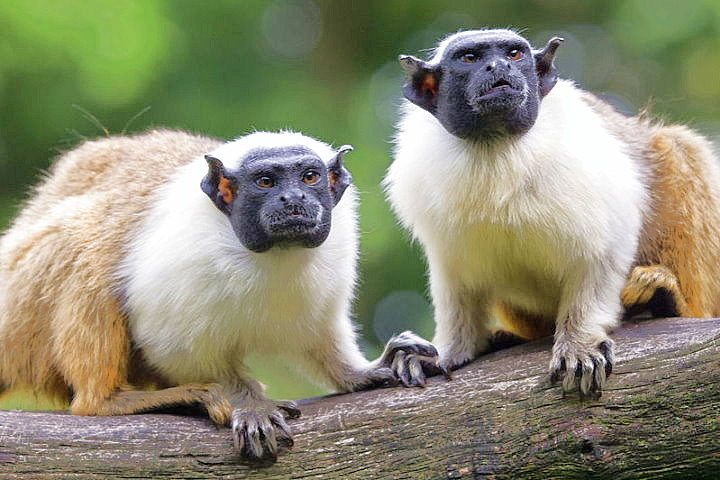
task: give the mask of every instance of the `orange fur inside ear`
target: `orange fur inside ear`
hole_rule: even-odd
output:
[[[436,96],[437,92],[437,83],[435,77],[429,73],[424,76],[423,81],[421,87],[423,94],[429,92]]]
[[[222,197],[223,202],[226,204],[230,204],[233,199],[233,194],[230,180],[222,176],[221,177],[218,185],[218,189]]]

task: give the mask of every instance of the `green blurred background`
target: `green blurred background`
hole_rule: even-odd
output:
[[[362,276],[355,311],[364,350],[373,357],[391,334],[409,327],[430,338],[433,330],[421,253],[397,226],[378,186],[390,159],[392,129],[400,99],[401,71],[396,61],[398,53],[421,54],[446,33],[487,26],[519,28],[538,47],[554,34],[566,37],[557,61],[562,75],[601,95],[630,114],[651,103],[653,112],[668,120],[688,123],[714,139],[720,130],[720,0],[658,0],[590,1],[541,0],[405,1],[371,0],[351,2],[324,0],[231,1],[1,0],[0,5],[0,229],[8,225],[28,187],[58,154],[91,137],[144,130],[152,126],[173,127],[229,139],[255,129],[296,129],[337,145],[351,142],[356,148],[347,163],[361,192]],[[324,393],[272,359],[254,358],[251,365],[275,397],[296,398]],[[25,393],[15,394],[0,401],[0,408],[48,408],[48,404]]]

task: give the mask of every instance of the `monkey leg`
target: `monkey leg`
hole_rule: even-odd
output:
[[[622,291],[621,296],[622,303],[628,315],[632,316],[646,309],[655,317],[693,316],[682,293],[676,276],[667,267],[660,265],[650,265],[648,266],[638,266],[634,267]]]
[[[218,425],[229,426],[232,408],[222,387],[217,384],[186,384],[180,386],[151,391],[133,390],[128,387],[124,387],[103,398],[93,398],[91,393],[81,388],[71,403],[72,414],[106,416],[125,415],[149,412],[166,408],[186,406],[191,407],[199,406],[204,408],[212,421]],[[86,400],[92,397],[91,403]]]
[[[298,360],[303,363],[302,372],[309,375],[339,391],[348,392],[395,385],[401,382],[406,386],[425,386],[425,379],[421,368],[415,368],[421,365],[438,365],[438,352],[432,344],[411,332],[404,332],[391,338],[379,358],[371,362],[366,359],[360,350],[349,318],[342,311],[335,316],[336,320],[325,326],[324,330],[316,336],[317,340]]]
[[[116,304],[111,301],[93,303],[70,298],[73,293],[67,293],[65,297],[60,299],[56,312],[54,349],[58,369],[73,391],[71,406],[72,413],[82,415],[125,415],[175,406],[203,406],[213,421],[220,425],[229,425],[231,408],[217,385],[188,385],[153,391],[136,390],[129,386],[128,377],[130,352],[128,331],[125,320]]]
[[[613,262],[603,264],[598,261],[578,269],[568,276],[563,291],[556,321],[553,350],[549,368],[550,378],[553,383],[562,380],[563,391],[567,392],[577,390],[582,398],[599,398],[607,377],[612,371],[614,361],[613,342],[607,334],[608,330],[616,325],[619,319],[621,307],[619,299],[619,293],[623,284],[624,277],[619,270],[610,268]]]
[[[436,331],[432,342],[438,350],[440,357],[440,368],[445,371],[456,369],[468,363],[480,354],[488,351],[491,332],[489,327],[490,317],[490,306],[488,298],[485,293],[470,291],[464,288],[442,280],[431,279],[431,287],[435,311]]]

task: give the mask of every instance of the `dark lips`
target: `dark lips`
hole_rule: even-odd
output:
[[[495,83],[494,82],[486,92],[484,92],[480,98],[486,98],[498,95],[500,95],[512,92],[517,91],[517,89],[513,88],[507,80],[503,79],[498,79]]]

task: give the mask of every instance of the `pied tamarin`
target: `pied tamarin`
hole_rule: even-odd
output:
[[[408,379],[410,372],[415,385],[422,372],[417,355],[432,362],[436,352],[431,345],[407,332],[391,339],[383,355],[373,363],[366,360],[359,349],[350,319],[357,260],[356,193],[342,160],[349,147],[334,150],[326,144],[298,133],[254,133],[227,143],[181,132],[157,130],[134,136],[89,141],[59,158],[43,181],[32,190],[29,200],[0,241],[0,387],[28,387],[68,402],[74,415],[122,415],[181,405],[202,405],[216,425],[231,426],[235,445],[244,459],[274,461],[279,447],[293,444],[285,417],[300,415],[296,404],[266,399],[262,385],[251,377],[243,360],[252,353],[282,357],[316,380],[338,391],[352,391]]]
[[[457,368],[489,349],[493,318],[498,319],[505,330],[525,340],[555,334],[549,370],[552,380],[561,380],[565,391],[579,390],[581,396],[598,396],[613,365],[613,343],[608,334],[626,312],[648,309],[654,314],[706,317],[720,315],[720,175],[707,140],[685,126],[667,126],[643,116],[628,117],[568,80],[559,80],[553,58],[562,39],[553,37],[542,50],[534,50],[526,39],[511,30],[473,30],[450,35],[440,42],[428,62],[408,55],[399,57],[408,79],[403,87],[404,101],[396,133],[394,159],[386,177],[387,194],[397,217],[423,247],[427,258],[436,325],[434,341],[445,368]]]

